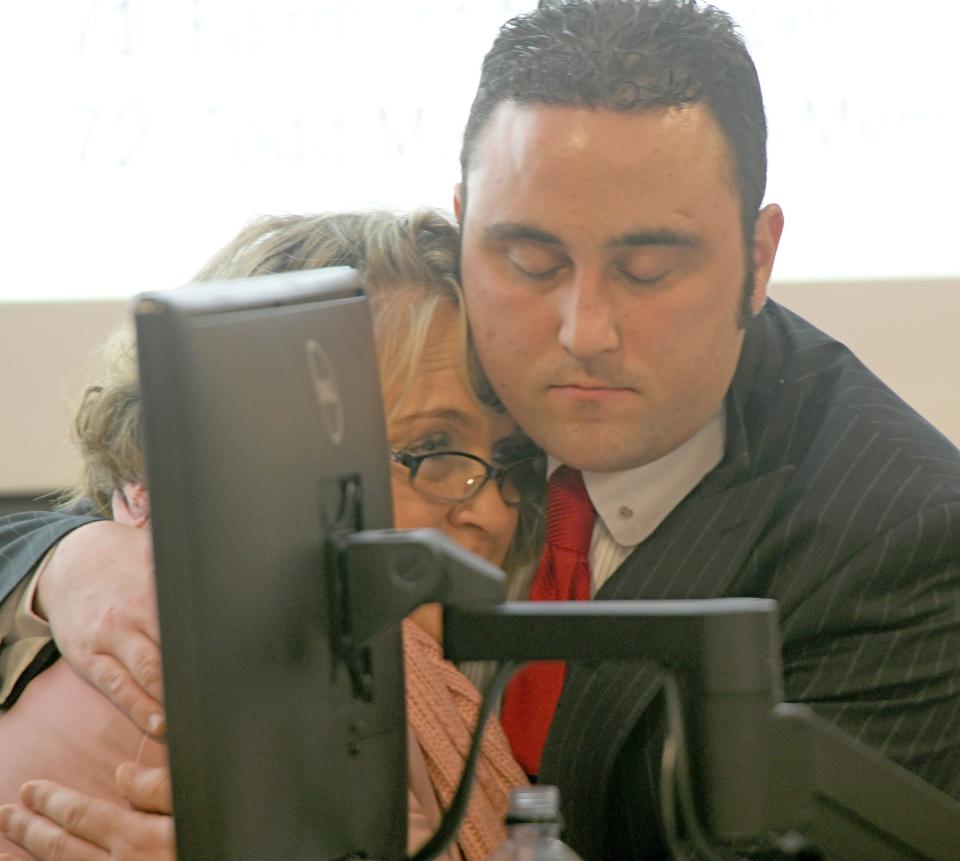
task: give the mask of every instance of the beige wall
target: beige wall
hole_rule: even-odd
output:
[[[60,302],[56,303],[0,303],[0,391],[2,395],[2,418],[0,422],[0,494],[31,492],[60,486],[70,470],[72,452],[68,442],[69,404],[85,382],[84,371],[90,371],[90,354],[123,320],[126,310],[125,302]]]
[[[770,294],[847,344],[896,391],[956,443],[960,445],[960,384],[956,383],[960,365],[960,279],[912,283],[785,284],[772,286]],[[82,383],[92,349],[123,319],[127,304],[114,302],[0,304],[0,389],[3,405],[0,426],[0,494],[42,490],[57,486],[69,471],[72,456],[67,440],[68,396],[74,396]]]

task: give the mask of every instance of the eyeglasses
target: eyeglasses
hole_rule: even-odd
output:
[[[545,461],[543,457],[526,458],[503,467],[493,466],[477,455],[459,451],[442,451],[417,454],[399,450],[390,450],[390,460],[409,469],[411,486],[426,496],[443,502],[462,502],[474,498],[490,479],[496,481],[503,501],[509,505],[517,505],[534,500],[544,487]]]

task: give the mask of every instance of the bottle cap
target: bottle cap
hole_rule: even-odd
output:
[[[514,788],[511,791],[508,811],[506,819],[507,824],[523,822],[559,822],[559,791],[557,787],[549,785],[538,785],[536,786]]]

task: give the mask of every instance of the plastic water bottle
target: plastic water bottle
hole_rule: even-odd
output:
[[[559,836],[562,825],[559,809],[559,791],[557,787],[545,785],[511,789],[509,807],[506,820],[508,835],[506,842],[489,857],[488,861],[580,861],[579,857],[571,848],[561,841]]]

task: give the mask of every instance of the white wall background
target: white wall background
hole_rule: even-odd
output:
[[[483,54],[502,20],[533,5],[533,0],[271,0],[52,0],[0,5],[0,104],[5,130],[0,142],[0,410],[0,490],[44,488],[57,481],[65,462],[63,394],[76,388],[83,359],[115,321],[125,299],[136,292],[181,284],[248,219],[263,212],[324,210],[363,206],[448,206],[458,167],[459,140]],[[953,0],[846,2],[831,0],[716,0],[739,21],[764,83],[770,130],[769,199],[783,204],[788,220],[772,291],[861,348],[872,365],[955,439],[960,439],[948,378],[960,364],[952,323],[960,317],[960,166],[960,111],[955,110],[960,64],[953,42],[960,29],[960,5]]]
[[[0,146],[0,241],[4,246],[0,298],[27,299],[125,295],[182,283],[248,219],[264,212],[325,210],[368,205],[448,207],[458,170],[459,140],[483,54],[506,16],[530,8],[534,0],[161,0],[49,0],[0,4],[0,104],[5,130]],[[956,88],[960,73],[955,37],[960,30],[960,4],[953,0],[842,2],[829,0],[718,0],[739,21],[763,80],[770,125],[769,199],[783,203],[789,219],[777,273],[781,281],[960,276],[956,208],[960,192],[960,124]]]

